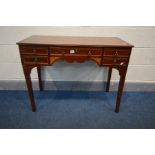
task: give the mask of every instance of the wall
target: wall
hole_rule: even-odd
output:
[[[80,36],[106,36],[119,37],[134,45],[135,47],[133,50],[130,61],[127,76],[126,81],[131,82],[155,82],[155,27],[0,27],[0,80],[24,80],[24,78],[19,55],[17,44],[15,43],[31,35],[62,35],[69,36],[67,35]],[[107,72],[105,68],[100,68],[93,62],[86,62],[82,64],[75,63],[71,65],[65,62],[58,61],[52,66],[45,68],[43,68],[43,72],[44,80],[65,81],[101,81],[106,79],[106,74]],[[119,76],[117,71],[114,71],[112,77],[112,81],[117,81]],[[37,79],[36,68],[32,72],[32,76],[33,80]]]

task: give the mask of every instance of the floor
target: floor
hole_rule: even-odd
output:
[[[155,92],[124,92],[119,114],[114,112],[116,92],[109,92],[109,93],[98,91],[99,92],[91,91],[42,91],[44,92],[35,91],[34,93],[36,100],[37,108],[37,112],[31,112],[31,110],[28,96],[27,91],[0,91],[0,128],[3,129],[155,129]]]

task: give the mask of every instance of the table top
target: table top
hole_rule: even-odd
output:
[[[105,47],[132,47],[134,46],[125,41],[119,38],[115,37],[88,37],[70,36],[44,36],[34,35],[32,36],[27,38],[21,41],[17,42],[18,45],[29,45],[27,44],[34,45],[46,45],[63,46],[88,46]]]

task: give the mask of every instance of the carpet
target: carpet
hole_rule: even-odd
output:
[[[98,91],[44,91],[40,92],[38,91],[34,91],[34,95],[36,100],[37,112],[31,112],[30,104],[27,91],[0,91],[0,128],[3,129],[155,129],[155,92],[124,92],[123,94],[122,101],[119,113],[114,113],[115,101],[117,94],[116,92],[109,92],[109,93]]]

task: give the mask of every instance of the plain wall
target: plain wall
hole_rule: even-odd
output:
[[[132,52],[127,74],[126,81],[131,82],[155,82],[155,27],[0,27],[0,80],[24,80],[24,77],[19,54],[18,47],[15,43],[21,40],[32,35],[52,35],[75,36],[102,36],[119,37],[132,44],[135,46]],[[96,63],[92,61],[89,61],[81,64],[77,63],[73,63],[71,64],[66,62],[58,61],[52,66],[43,67],[43,78],[48,81],[52,80],[57,81],[99,81],[106,80],[107,70],[108,69],[104,68],[98,67]],[[117,70],[113,70],[112,79],[113,81],[117,81],[119,78]],[[32,78],[33,80],[37,79],[36,69],[33,69],[32,74]]]

